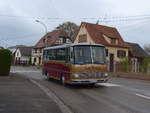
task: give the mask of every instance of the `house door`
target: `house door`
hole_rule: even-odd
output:
[[[114,54],[110,54],[109,64],[110,62],[109,67],[109,71],[112,72],[114,71]]]
[[[39,57],[39,65],[41,65],[41,57]]]

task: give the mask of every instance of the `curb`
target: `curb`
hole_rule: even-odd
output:
[[[62,112],[63,113],[75,113],[73,111],[60,100],[59,97],[57,97],[54,93],[44,86],[40,84],[36,81],[32,79],[29,79],[32,83],[39,87],[51,100],[52,98],[54,102],[57,103],[57,104]]]

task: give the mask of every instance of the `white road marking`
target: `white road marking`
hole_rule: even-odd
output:
[[[150,100],[150,97],[140,94],[136,93],[135,95],[136,95],[143,98]]]
[[[109,87],[119,87],[121,85],[109,83],[96,83],[99,85]]]
[[[12,71],[10,72],[17,73],[26,73],[24,72],[28,73],[32,73],[30,72],[37,73],[42,72],[40,71]]]
[[[51,100],[52,98],[54,102],[56,102],[62,112],[63,113],[75,113],[65,104],[64,103],[57,95],[46,87],[42,85],[36,81],[32,79],[29,79],[32,83],[38,86]]]

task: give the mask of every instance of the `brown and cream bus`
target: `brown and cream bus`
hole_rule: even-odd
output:
[[[69,84],[94,84],[100,82],[105,82],[107,81],[109,77],[107,69],[106,57],[105,48],[103,45],[95,44],[87,44],[81,43],[79,44],[70,44],[59,46],[48,47],[44,49],[43,62],[43,74],[47,76],[49,78],[51,78],[59,80],[64,84],[68,83]]]

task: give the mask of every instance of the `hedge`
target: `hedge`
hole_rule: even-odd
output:
[[[12,55],[10,51],[6,49],[0,49],[0,76],[7,75],[9,75],[12,58]]]

